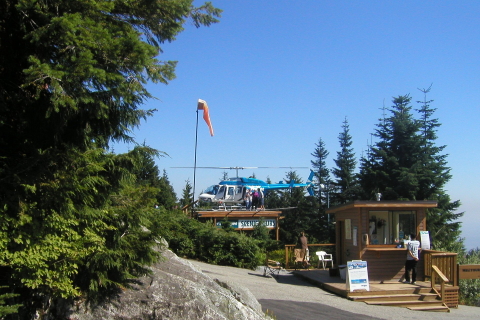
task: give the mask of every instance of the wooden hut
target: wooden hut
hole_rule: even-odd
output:
[[[406,257],[406,249],[397,247],[413,233],[420,241],[420,231],[427,231],[426,220],[426,209],[437,207],[437,201],[355,201],[340,206],[329,208],[326,212],[335,216],[336,228],[336,264],[341,265],[353,260],[362,260],[367,261],[369,279],[383,281],[399,279],[403,276]],[[418,274],[423,275],[423,264],[418,264]]]

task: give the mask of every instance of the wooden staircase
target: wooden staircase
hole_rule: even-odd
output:
[[[430,288],[424,288],[415,288],[392,291],[379,291],[357,292],[351,292],[348,297],[350,300],[364,302],[370,305],[377,305],[388,306],[405,307],[412,310],[423,311],[450,312],[449,307],[445,304],[442,301],[438,294]]]

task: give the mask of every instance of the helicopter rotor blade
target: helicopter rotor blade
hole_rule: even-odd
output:
[[[227,167],[215,167],[211,166],[207,167],[203,166],[197,166],[196,168],[216,169],[228,169],[232,170],[241,169],[250,169],[263,168],[261,169],[270,168],[285,168],[289,169],[300,168],[305,169],[309,167],[292,167],[288,166],[282,167],[268,167],[264,166],[258,167],[247,167],[239,166],[231,167],[233,166]],[[195,168],[190,166],[188,167],[170,167],[173,168]]]
[[[263,169],[276,168],[293,169],[297,168],[302,169],[306,169],[309,167],[291,167],[287,166],[283,167],[245,167],[241,166],[219,167],[209,167],[197,166],[196,168],[205,169],[217,169],[236,170],[236,175],[238,179],[238,170],[251,169]],[[194,168],[196,167],[170,167],[173,168]]]

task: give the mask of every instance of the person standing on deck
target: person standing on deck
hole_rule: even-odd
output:
[[[302,251],[303,261],[304,268],[305,267],[309,265],[309,264],[307,260],[308,252],[308,242],[307,237],[306,237],[304,232],[301,232],[301,234],[299,238],[298,239],[298,247],[300,247]]]
[[[244,201],[245,199],[246,210],[249,211],[250,211],[251,206],[252,202],[252,195],[250,191],[251,190],[247,188],[245,194]]]
[[[419,260],[420,242],[416,240],[416,235],[412,233],[411,237],[411,241],[408,242],[407,247],[407,259],[405,265],[405,283],[410,283],[410,270],[412,271],[411,284],[416,284],[416,270],[417,264]]]
[[[265,210],[264,203],[264,194],[263,192],[259,187],[258,192],[258,199],[260,207],[260,210]]]

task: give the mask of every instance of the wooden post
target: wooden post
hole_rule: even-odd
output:
[[[289,267],[289,250],[287,246],[285,246],[285,252],[286,264],[285,268],[288,269]]]
[[[276,240],[279,241],[279,219],[277,216],[276,221]]]

